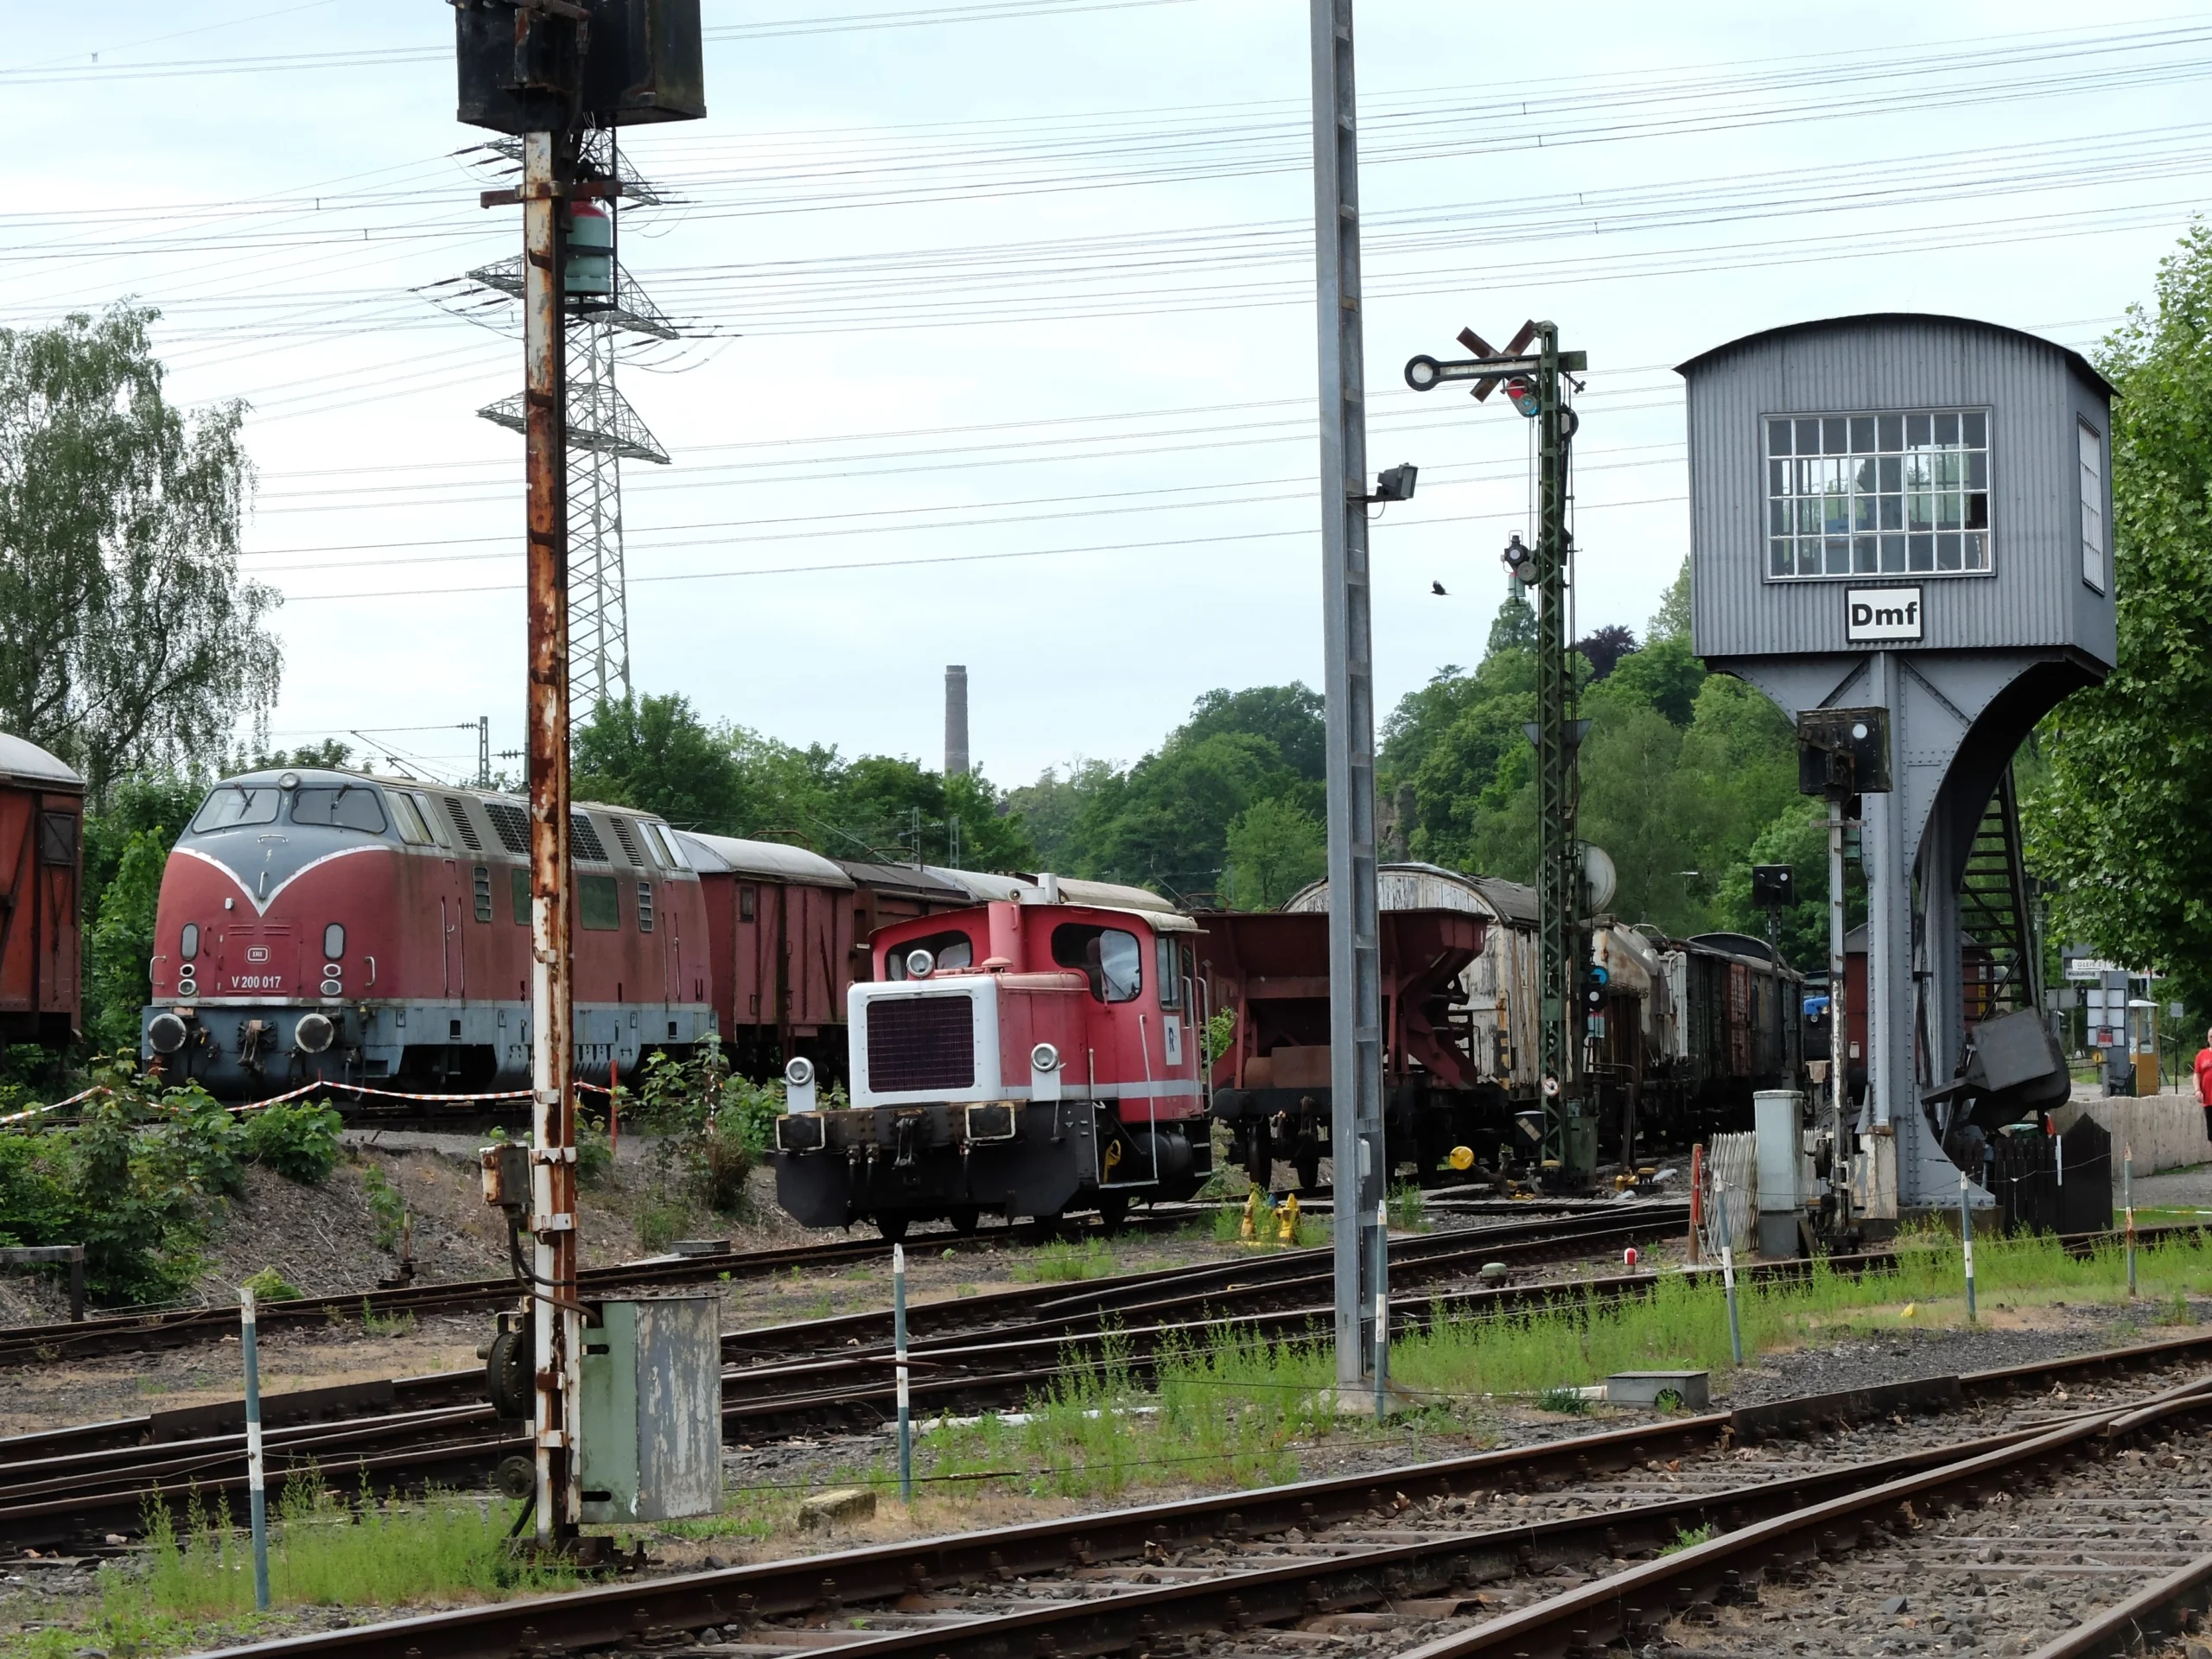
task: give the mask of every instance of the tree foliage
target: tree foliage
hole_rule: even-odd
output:
[[[276,696],[281,653],[265,620],[281,599],[273,589],[239,576],[237,551],[251,471],[240,437],[245,407],[233,402],[189,416],[166,401],[148,334],[156,312],[124,304],[95,319],[77,314],[47,329],[0,330],[0,723],[65,758],[85,773],[95,804],[128,769],[191,766],[218,753],[241,717],[263,718]]]
[[[2212,1002],[2212,837],[2204,826],[2212,790],[2212,226],[2198,221],[2159,269],[2153,311],[2136,306],[2098,353],[2098,365],[2118,390],[2109,439],[2119,664],[2102,687],[2076,694],[2047,718],[2040,736],[2048,769],[2026,806],[2030,862],[2053,887],[2053,922],[2107,958],[2169,972],[2199,1007]]]
[[[832,748],[797,748],[734,725],[710,726],[681,694],[603,701],[574,734],[575,796],[655,811],[679,827],[706,832],[780,841],[848,859],[930,862],[995,870],[1034,868],[1037,855],[1019,814],[1007,811],[987,779],[976,772],[949,779],[907,758],[873,755],[845,760]]]
[[[1227,878],[1224,897],[1236,909],[1268,910],[1278,908],[1302,887],[1325,874],[1325,840],[1322,824],[1311,814],[1283,797],[1255,801],[1229,823],[1226,839]]]

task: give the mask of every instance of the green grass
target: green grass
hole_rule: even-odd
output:
[[[272,1606],[391,1607],[429,1599],[476,1599],[572,1587],[572,1570],[519,1563],[510,1554],[506,1536],[515,1507],[436,1492],[420,1503],[341,1500],[313,1478],[296,1478],[282,1491],[270,1522],[270,1569]],[[141,1653],[204,1644],[207,1624],[251,1631],[261,1619],[255,1611],[251,1545],[246,1531],[193,1501],[181,1529],[164,1509],[149,1509],[145,1546],[135,1559],[102,1566],[90,1624],[25,1633],[0,1643],[10,1659],[64,1659],[90,1647],[111,1653]]]
[[[1121,1263],[1110,1246],[1103,1239],[1090,1237],[1079,1242],[1055,1241],[1023,1253],[1013,1262],[1009,1276],[1020,1282],[1067,1282],[1112,1276],[1121,1271]]]
[[[1710,1522],[1691,1529],[1678,1529],[1674,1541],[1663,1547],[1660,1553],[1664,1555],[1680,1552],[1710,1541],[1714,1533]]]
[[[1422,1191],[1416,1182],[1402,1181],[1392,1187],[1387,1204],[1387,1224],[1392,1230],[1418,1232],[1429,1230],[1425,1215]]]

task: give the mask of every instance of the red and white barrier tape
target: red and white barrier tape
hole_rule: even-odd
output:
[[[276,1096],[227,1108],[233,1115],[242,1115],[322,1091],[341,1090],[353,1095],[404,1101],[443,1103],[530,1100],[532,1091],[525,1090],[458,1094],[436,1094],[396,1091],[354,1083],[318,1080]],[[66,1099],[0,1116],[0,1125],[12,1124],[80,1103],[94,1096],[111,1092],[104,1085],[95,1085]],[[613,1092],[608,1086],[577,1080],[573,1086],[579,1091],[609,1096]]]

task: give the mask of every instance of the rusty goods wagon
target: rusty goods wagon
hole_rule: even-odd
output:
[[[74,1038],[80,1022],[80,887],[84,781],[79,774],[51,753],[18,737],[0,734],[0,1039],[64,1046]]]

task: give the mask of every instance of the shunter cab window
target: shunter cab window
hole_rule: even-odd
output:
[[[380,836],[388,826],[378,791],[372,785],[349,784],[339,785],[306,785],[295,790],[290,821],[299,825],[338,827]]]
[[[961,931],[951,930],[909,941],[887,949],[887,978],[895,981],[908,978],[906,958],[915,949],[925,949],[932,952],[937,969],[966,969],[974,965],[974,945],[970,936]]]
[[[202,834],[235,826],[269,823],[276,820],[281,792],[272,785],[223,785],[213,790],[191,822],[192,831]]]
[[[1119,929],[1072,923],[1058,926],[1052,933],[1052,956],[1056,964],[1084,970],[1090,979],[1093,995],[1103,1002],[1115,1003],[1133,1001],[1141,993],[1142,983],[1142,950],[1136,935]]]
[[[1163,1008],[1173,1009],[1180,1007],[1183,974],[1180,949],[1177,942],[1168,937],[1158,936],[1156,940],[1159,980],[1159,1002]]]

